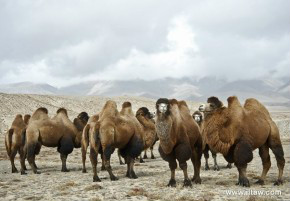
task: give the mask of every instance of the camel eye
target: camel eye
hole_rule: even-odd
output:
[[[215,105],[211,103],[208,105],[212,108],[216,107],[215,106]]]
[[[159,106],[159,111],[163,113],[165,113],[167,110],[167,104],[163,103],[162,102]]]

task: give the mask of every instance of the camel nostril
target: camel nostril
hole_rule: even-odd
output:
[[[199,111],[203,112],[204,110],[205,112],[205,104],[203,104],[199,106]]]

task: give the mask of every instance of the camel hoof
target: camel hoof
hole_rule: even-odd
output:
[[[148,159],[147,155],[145,155],[144,154],[143,159]],[[151,156],[151,158],[152,158],[152,157]]]
[[[283,181],[279,179],[275,182],[274,183],[275,186],[283,185]]]
[[[219,171],[220,169],[218,165],[215,165],[214,167],[214,171]]]
[[[150,159],[156,159],[154,155],[150,157],[152,158]]]
[[[27,167],[25,165],[23,169],[26,170],[27,170]]]
[[[98,176],[94,176],[96,177],[93,177],[93,182],[101,182],[101,181]]]
[[[232,165],[229,163],[226,167],[230,169],[232,168]]]
[[[132,179],[137,179],[138,178],[136,174],[134,174],[136,173],[132,171],[130,177]]]
[[[62,169],[61,172],[70,172],[70,170],[66,169]]]
[[[239,185],[245,187],[250,187],[250,184],[248,179],[246,178],[241,178],[237,181],[239,182],[235,185]]]
[[[86,169],[84,169],[83,168],[82,173],[87,173]]]
[[[192,184],[190,180],[189,179],[185,179],[184,182],[183,188],[184,187],[192,187]]]
[[[254,183],[257,184],[264,185],[264,183],[265,185],[264,180],[260,179]]]
[[[170,179],[170,180],[167,186],[170,187],[176,187],[176,180],[174,179]]]
[[[18,173],[18,171],[15,167],[15,169],[12,169],[12,173]]]
[[[206,172],[208,170],[210,170],[210,169],[208,165],[206,165],[205,168]]]
[[[193,177],[191,181],[194,182],[196,183],[194,184],[201,184],[201,179],[202,178],[198,177],[199,178]]]
[[[140,159],[140,163],[144,163],[146,162],[142,159]]]
[[[117,177],[113,175],[113,176],[110,177],[111,181],[117,181],[119,179]]]
[[[24,171],[21,171],[21,175],[26,175],[28,174]]]

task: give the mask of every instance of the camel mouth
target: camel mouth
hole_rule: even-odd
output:
[[[163,103],[160,103],[158,107],[159,111],[164,114],[165,113],[167,112],[167,104]]]
[[[155,112],[151,113],[151,111],[149,116],[151,120],[152,119],[155,118],[156,114]]]
[[[201,120],[200,116],[198,115],[194,115],[194,119],[196,122],[200,122]]]

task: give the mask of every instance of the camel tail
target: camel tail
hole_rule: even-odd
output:
[[[21,142],[22,146],[25,146],[26,142],[26,130],[25,128],[22,132],[21,137]]]
[[[100,126],[99,122],[97,122],[93,127],[92,129],[91,127],[90,138],[90,146],[94,149],[96,153],[98,153],[100,144],[99,130]]]
[[[7,153],[10,157],[11,154],[12,142],[12,137],[14,132],[14,128],[13,130],[12,128],[8,130],[8,134],[7,145]]]

